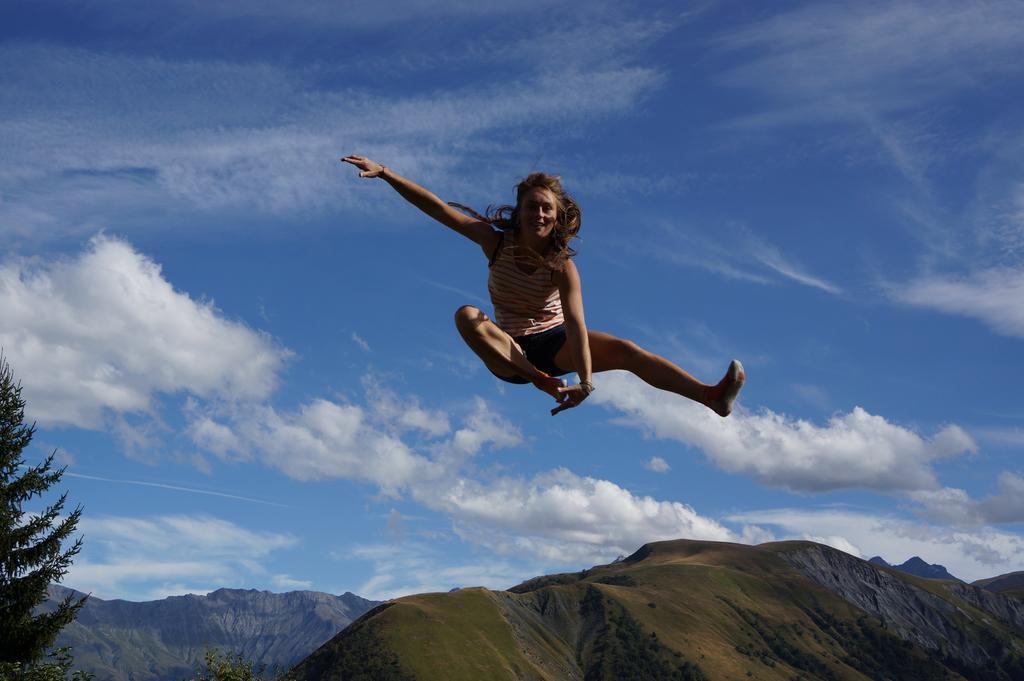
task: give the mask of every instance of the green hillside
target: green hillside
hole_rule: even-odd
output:
[[[978,580],[973,583],[974,585],[985,589],[994,592],[1020,599],[1024,597],[1024,571],[1018,571],[986,579]]]
[[[367,614],[292,670],[288,678],[294,681],[371,679],[464,680],[492,679],[614,681],[762,679],[766,680],[961,679],[1002,681],[1020,677],[1024,642],[1017,611],[992,615],[1007,599],[990,594],[976,604],[974,587],[952,584],[966,590],[961,595],[945,590],[944,583],[905,575],[894,576],[838,551],[803,541],[755,546],[681,540],[648,544],[624,561],[576,573],[540,577],[500,593],[476,587],[446,594],[425,594],[398,599]],[[844,586],[828,589],[807,576],[819,566]],[[874,616],[852,603],[862,596],[890,609]],[[812,567],[798,570],[801,560]]]

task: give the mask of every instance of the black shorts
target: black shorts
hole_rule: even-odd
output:
[[[531,364],[539,370],[553,376],[560,376],[570,372],[557,366],[554,362],[555,357],[566,341],[566,334],[564,324],[535,334],[514,337],[513,339],[520,347]],[[518,376],[506,377],[495,374],[499,378],[507,382],[519,384],[527,384],[531,381]]]

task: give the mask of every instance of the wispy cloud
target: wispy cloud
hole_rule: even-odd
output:
[[[841,295],[842,288],[809,272],[762,235],[756,234],[744,226],[728,224],[714,229],[674,225],[662,225],[663,241],[658,248],[638,247],[633,244],[622,244],[622,248],[633,251],[642,251],[645,255],[679,266],[707,271],[727,279],[763,285],[772,285],[787,281],[818,289],[834,295]],[[700,232],[715,233],[714,239]]]
[[[161,597],[167,593],[207,593],[209,585],[223,586],[230,585],[244,586],[244,581],[273,552],[296,546],[298,539],[290,535],[249,530],[229,521],[207,515],[168,515],[151,517],[84,516],[78,527],[89,539],[82,554],[73,564],[65,580],[67,585],[103,598],[125,598],[141,600]]]
[[[778,248],[762,244],[755,247],[753,257],[758,261],[777,273],[791,280],[803,285],[822,290],[836,296],[842,292],[840,288],[819,277],[809,274],[782,255]]]
[[[493,132],[529,128],[537,141],[570,121],[576,126],[631,110],[665,81],[658,69],[633,64],[591,41],[590,57],[554,68],[521,71],[504,83],[469,82],[455,89],[398,94],[351,85],[324,88],[315,69],[247,63],[124,56],[44,45],[9,44],[0,48],[0,62],[6,65],[32,63],[33,78],[16,66],[0,72],[5,95],[0,111],[0,135],[4,140],[5,167],[0,173],[0,231],[25,237],[43,225],[51,237],[55,231],[92,229],[116,216],[120,229],[137,229],[136,223],[152,224],[153,205],[173,205],[178,216],[185,210],[208,212],[243,210],[265,214],[326,211],[363,206],[371,200],[352,183],[340,182],[337,154],[358,148],[442,189],[451,189],[468,162],[476,166],[476,149],[481,143],[493,152]]]
[[[713,42],[733,64],[721,76],[722,84],[755,92],[764,97],[753,113],[730,121],[734,127],[762,129],[795,124],[845,124],[877,149],[882,158],[920,189],[927,189],[924,177],[931,163],[948,155],[949,139],[932,131],[933,121],[918,115],[921,106],[979,89],[1001,77],[1021,72],[1023,48],[1017,36],[1024,30],[1024,8],[1012,0],[978,3],[902,0],[897,2],[811,3],[718,35]]]
[[[106,26],[130,27],[142,32],[164,34],[160,29],[167,21],[175,21],[176,31],[162,36],[168,39],[190,30],[200,35],[205,28],[237,24],[258,27],[258,31],[289,33],[297,29],[306,31],[319,29],[336,34],[340,30],[361,29],[395,25],[422,24],[425,20],[478,18],[492,19],[538,7],[557,7],[562,3],[525,0],[514,8],[499,0],[442,0],[425,5],[415,0],[395,0],[384,6],[341,6],[329,0],[310,0],[302,3],[284,4],[267,0],[254,0],[243,6],[221,1],[171,0],[148,10],[126,0],[110,0],[94,7],[87,18]]]
[[[66,471],[64,475],[73,478],[112,483],[141,486],[211,496],[285,508],[292,508],[288,505],[260,499],[211,490],[147,481],[113,478],[90,475]]]
[[[976,319],[984,323],[997,332],[1009,336],[1024,337],[1024,270],[1004,268],[977,271],[967,277],[927,276],[889,287],[889,296],[900,302]]]
[[[979,439],[987,442],[1024,448],[1024,428],[1016,427],[977,427],[971,429],[972,434]]]
[[[945,97],[951,93],[984,86],[987,77],[1021,71],[1019,34],[1024,26],[1024,8],[1012,0],[976,3],[905,0],[897,2],[815,3],[756,22],[718,36],[715,41],[720,48],[747,58],[723,77],[724,83],[757,89],[777,98],[793,115],[805,120],[811,116],[858,119],[864,107],[882,113],[905,110],[925,100]]]
[[[420,277],[420,280],[429,285],[441,290],[456,294],[460,300],[472,302],[484,308],[488,307],[490,302],[476,294],[463,289],[429,279]]]
[[[351,337],[352,341],[365,352],[370,352],[371,350],[369,343],[360,336],[356,332],[352,332]]]
[[[271,583],[277,588],[285,591],[306,590],[312,589],[313,583],[308,580],[296,579],[287,574],[275,574],[271,579]]]
[[[831,399],[827,391],[822,387],[817,385],[802,383],[794,383],[791,387],[794,393],[806,402],[822,409],[828,409],[831,403]]]
[[[543,572],[540,565],[510,558],[481,558],[467,562],[457,561],[454,565],[446,548],[435,543],[403,542],[399,544],[382,544],[360,545],[346,552],[346,558],[370,562],[373,566],[373,575],[358,588],[358,593],[367,598],[385,600],[416,593],[447,592],[454,588],[480,586],[501,591]]]

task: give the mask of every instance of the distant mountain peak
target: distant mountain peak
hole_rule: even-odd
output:
[[[915,576],[933,579],[951,580],[961,582],[963,581],[948,572],[944,566],[939,564],[931,564],[924,560],[918,556],[913,556],[900,565],[890,564],[879,556],[875,556],[868,561],[870,563],[898,570]]]

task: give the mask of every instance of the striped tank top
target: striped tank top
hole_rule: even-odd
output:
[[[505,230],[491,259],[489,271],[488,286],[497,324],[500,328],[513,337],[536,334],[555,327],[564,322],[561,300],[557,285],[554,281],[554,272],[547,267],[539,266],[530,274],[523,272],[516,264],[514,256],[515,250],[515,231]]]

